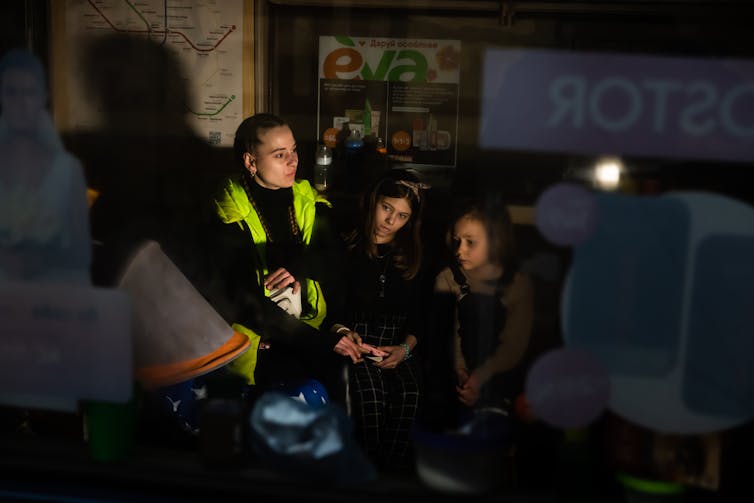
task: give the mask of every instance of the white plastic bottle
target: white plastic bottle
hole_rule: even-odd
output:
[[[330,174],[329,172],[332,162],[332,150],[324,144],[319,144],[316,151],[314,172],[313,179],[315,189],[321,192],[326,191],[328,187]]]

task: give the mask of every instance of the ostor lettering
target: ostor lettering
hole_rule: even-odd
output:
[[[723,88],[710,81],[702,80],[647,79],[635,80],[620,76],[614,76],[592,81],[581,75],[567,75],[555,79],[550,85],[548,91],[549,102],[552,106],[547,122],[548,127],[566,127],[581,128],[588,125],[594,125],[609,132],[622,132],[649,124],[651,132],[659,134],[677,129],[690,136],[702,136],[720,130],[739,138],[754,138],[754,82],[746,82]]]

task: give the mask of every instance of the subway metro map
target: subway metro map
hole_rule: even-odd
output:
[[[137,37],[146,37],[178,55],[183,73],[180,78],[186,83],[190,97],[186,107],[186,118],[197,134],[213,145],[231,146],[235,129],[243,118],[243,76],[241,71],[243,60],[243,0],[65,0],[65,32],[68,51],[67,58],[72,69],[76,69],[78,50],[81,43],[90,38],[116,33]],[[101,120],[77,79],[81,72],[68,71],[69,104],[68,115],[69,126],[76,129],[90,129],[98,127]]]

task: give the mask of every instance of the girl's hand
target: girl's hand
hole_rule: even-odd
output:
[[[362,351],[362,353],[380,357],[386,357],[390,354],[372,345],[365,343],[360,343],[359,345]]]
[[[476,404],[480,395],[480,388],[481,386],[476,375],[470,374],[466,371],[467,378],[460,384],[456,386],[458,396],[460,402],[470,407]]]
[[[267,290],[273,291],[292,286],[294,294],[298,293],[301,284],[295,279],[293,275],[284,268],[279,268],[266,276],[264,281],[264,285]]]
[[[382,369],[393,369],[404,360],[405,354],[405,348],[401,346],[380,346],[375,349],[381,352],[384,357],[382,361],[372,363],[376,366]]]

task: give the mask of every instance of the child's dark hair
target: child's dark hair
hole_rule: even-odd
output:
[[[453,228],[458,221],[464,218],[476,220],[482,223],[485,229],[488,242],[488,260],[492,263],[502,266],[504,271],[502,279],[503,284],[510,282],[518,269],[518,262],[513,223],[507,205],[497,197],[482,197],[476,199],[465,201],[459,206],[452,219],[446,237],[446,241],[451,251],[455,252],[457,245],[453,238]]]
[[[407,280],[415,277],[421,267],[422,257],[421,228],[422,215],[425,195],[421,192],[429,186],[422,183],[416,175],[410,171],[403,169],[393,169],[372,185],[371,189],[364,194],[361,206],[362,215],[360,228],[349,236],[349,249],[357,248],[373,259],[377,256],[377,246],[371,238],[375,231],[376,225],[375,216],[377,205],[383,197],[406,199],[409,203],[411,210],[411,215],[408,221],[395,235],[392,250],[393,262],[397,268],[403,271],[402,276]]]

